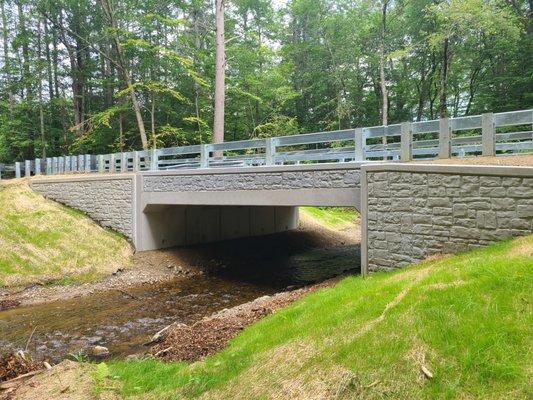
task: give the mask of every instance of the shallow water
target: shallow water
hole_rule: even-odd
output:
[[[23,349],[34,329],[28,348],[36,357],[59,361],[70,353],[76,353],[96,345],[107,346],[113,356],[122,356],[146,350],[143,344],[156,332],[172,322],[192,323],[217,311],[250,301],[258,297],[280,291],[290,285],[300,285],[321,280],[348,271],[358,272],[360,258],[358,246],[343,246],[320,248],[295,245],[290,236],[274,235],[269,241],[253,239],[233,243],[229,242],[206,247],[171,250],[181,252],[187,252],[190,259],[204,263],[209,259],[209,274],[178,277],[164,283],[146,284],[128,288],[124,291],[114,290],[84,297],[13,309],[0,312],[0,347],[1,351]]]

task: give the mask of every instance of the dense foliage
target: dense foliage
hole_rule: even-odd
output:
[[[443,115],[458,115],[529,108],[533,103],[533,41],[532,0],[292,0],[284,1],[254,0],[232,0],[226,3],[226,91],[225,140],[241,139],[433,118]],[[181,145],[211,141],[213,113],[214,49],[214,12],[212,0],[0,0],[0,61],[0,162],[78,152],[105,152],[141,148],[141,126],[145,128],[150,145]]]

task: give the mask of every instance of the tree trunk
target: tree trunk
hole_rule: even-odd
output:
[[[45,49],[45,53],[47,65],[47,72],[48,88],[50,100],[52,100],[55,96],[52,73],[52,66],[50,50],[49,46],[50,42],[50,34],[46,17],[43,20],[44,27]]]
[[[52,29],[52,46],[53,74],[54,86],[54,90],[57,96],[59,97],[59,75],[58,68],[59,64],[58,55],[58,43],[57,30],[53,28]]]
[[[112,38],[117,56],[117,67],[121,70],[124,80],[129,91],[132,103],[132,107],[136,118],[143,149],[148,149],[148,143],[143,119],[142,117],[141,108],[134,89],[132,79],[127,68],[120,43],[115,32]],[[101,3],[110,25],[114,32],[118,31],[118,24],[116,20],[114,11],[109,0],[101,0]]]
[[[381,19],[380,49],[380,78],[382,98],[382,125],[387,127],[388,123],[388,94],[386,82],[385,69],[386,58],[385,49],[386,21],[387,13],[387,9],[389,0],[383,0],[382,6]],[[387,137],[383,135],[382,142],[384,149],[387,142]],[[385,154],[382,159],[387,159]]]
[[[23,74],[23,79],[25,90],[25,98],[27,105],[28,120],[32,121],[32,114],[31,109],[33,101],[33,94],[31,82],[30,61],[28,32],[26,28],[26,22],[25,17],[26,13],[22,5],[22,1],[17,2],[19,21],[19,27],[22,40]],[[33,126],[28,126],[28,142],[29,142],[27,154],[28,159],[33,159],[35,151],[34,147],[35,135],[33,130]]]
[[[123,152],[124,150],[124,114],[125,113],[121,112],[119,114],[119,142],[120,152]]]
[[[214,126],[213,143],[222,143],[224,140],[224,124],[225,90],[225,46],[224,23],[224,0],[216,0],[216,66],[215,81]],[[216,152],[214,156],[221,156],[223,152]]]
[[[441,78],[440,99],[439,112],[440,118],[445,118],[447,114],[447,90],[448,70],[450,61],[449,38],[445,38],[443,45],[443,52],[442,69]]]
[[[42,81],[43,80],[42,73],[42,65],[41,61],[42,53],[42,26],[40,21],[38,21],[37,48],[37,67],[38,84],[39,114],[40,127],[41,145],[41,155],[42,159],[46,159],[46,149],[47,145],[46,141],[45,124],[44,118],[43,99],[42,92],[43,88]]]
[[[152,137],[155,137],[156,120],[155,115],[155,95],[153,92],[151,95],[151,133]]]
[[[0,8],[2,24],[3,43],[4,59],[4,72],[6,79],[8,94],[10,122],[13,118],[14,102],[14,97],[12,84],[11,73],[10,58],[9,53],[8,32],[7,19],[4,4],[4,0],[0,0]]]
[[[194,37],[194,43],[195,47],[194,58],[195,65],[199,64],[198,63],[198,52],[200,51],[201,45],[199,26],[199,9],[195,6],[192,12],[193,23]],[[200,97],[200,85],[194,80],[194,102],[196,119],[197,131],[199,135],[199,139],[200,143],[203,143],[202,138],[202,134],[200,120],[200,107],[199,103]]]

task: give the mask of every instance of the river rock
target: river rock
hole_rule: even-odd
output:
[[[175,322],[171,324],[162,329],[152,336],[151,340],[146,345],[151,344],[160,342],[160,341],[164,340],[169,333],[171,329],[177,327],[181,326],[185,326],[184,324]]]
[[[105,356],[109,354],[109,349],[103,346],[97,346],[99,345],[95,346],[91,349],[91,354],[96,357],[101,357]]]

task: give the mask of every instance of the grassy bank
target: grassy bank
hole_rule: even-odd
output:
[[[27,284],[35,282],[44,282],[69,283],[79,281],[87,281],[108,273],[128,264],[132,252],[129,243],[116,233],[105,230],[80,212],[48,200],[31,190],[24,181],[0,183],[0,286],[7,286]]]
[[[327,227],[335,229],[340,229],[352,225],[359,216],[359,214],[354,208],[346,207],[300,207],[300,213],[311,217]]]
[[[333,288],[319,291],[245,329],[224,351],[201,362],[190,365],[181,363],[167,364],[153,360],[112,362],[109,366],[110,383],[124,396],[136,395],[142,398],[191,398],[302,399],[328,398],[341,399],[488,398],[531,398],[533,331],[533,236],[500,243],[468,253],[430,260],[400,271],[374,274],[367,278],[353,277],[345,279]]]

